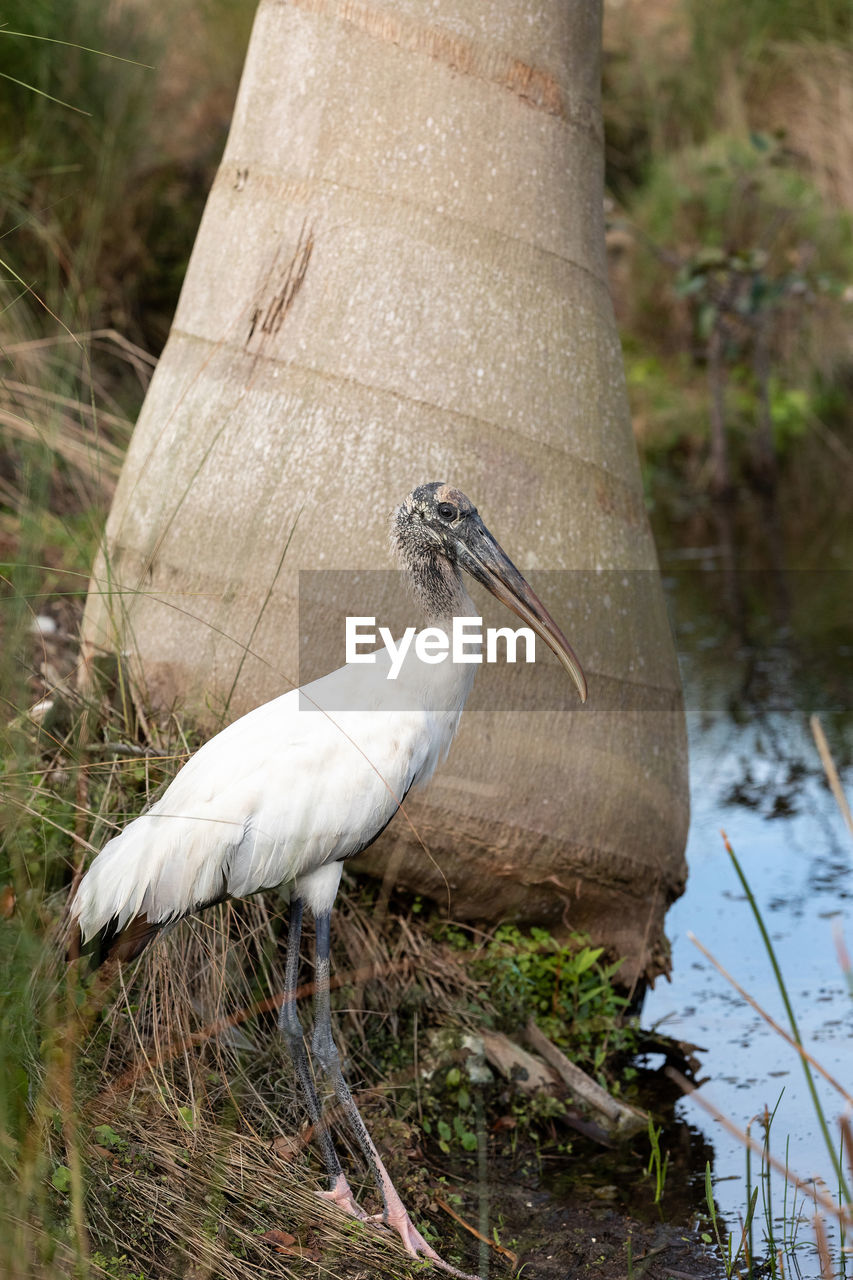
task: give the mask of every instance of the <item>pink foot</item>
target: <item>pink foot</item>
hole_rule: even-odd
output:
[[[363,1221],[369,1217],[356,1201],[345,1175],[341,1172],[338,1176],[332,1189],[318,1192],[318,1196],[335,1204],[346,1214]]]
[[[386,1226],[397,1232],[407,1253],[414,1258],[421,1256],[429,1260],[432,1265],[461,1280],[481,1280],[476,1276],[472,1276],[445,1262],[428,1243],[414,1225],[376,1151],[371,1142],[372,1152],[383,1187],[386,1209],[384,1214],[368,1216],[357,1203],[345,1175],[341,1171],[330,1190],[318,1192],[319,1197],[335,1204],[345,1213],[361,1221],[369,1221]]]
[[[373,1215],[371,1220],[381,1223],[396,1231],[399,1236],[407,1253],[413,1257],[424,1256],[435,1262],[441,1264],[442,1260],[432,1247],[428,1244],[414,1225],[407,1211],[398,1200],[399,1208],[389,1209],[387,1216],[382,1214]]]
[[[413,1257],[423,1256],[431,1261],[434,1266],[462,1280],[481,1280],[478,1276],[470,1275],[445,1262],[428,1243],[414,1225],[408,1213],[395,1193],[396,1205],[389,1205],[388,1215],[374,1215],[371,1219],[389,1227],[397,1232],[407,1253]]]

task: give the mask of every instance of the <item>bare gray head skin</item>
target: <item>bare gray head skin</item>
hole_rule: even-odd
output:
[[[460,570],[464,569],[535,631],[553,651],[572,678],[582,701],[586,701],[587,687],[582,668],[561,630],[479,517],[476,507],[461,491],[443,482],[434,482],[417,487],[394,512],[391,529],[392,544],[403,566],[409,571],[411,582],[429,620],[439,621],[466,611],[467,599]]]

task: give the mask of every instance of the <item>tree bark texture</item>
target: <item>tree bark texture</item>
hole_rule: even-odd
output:
[[[585,709],[563,697],[565,676],[554,662],[555,700],[524,711],[472,704],[447,763],[423,796],[409,796],[406,810],[431,858],[400,814],[360,863],[410,888],[450,902],[456,917],[568,923],[627,956],[626,979],[666,968],[663,911],[683,886],[687,804],[685,732],[678,671],[644,503],[606,274],[602,206],[602,129],[599,94],[600,6],[590,0],[445,0],[261,0],[225,154],[209,197],[170,336],[137,424],[110,516],[83,628],[87,651],[122,648],[153,702],[228,719],[287,689],[298,677],[297,570],[387,568],[387,523],[392,507],[419,483],[443,479],[466,491],[522,571],[586,570],[548,576],[548,605],[578,650],[591,684]]]

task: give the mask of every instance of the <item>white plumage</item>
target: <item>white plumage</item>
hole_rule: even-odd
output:
[[[442,669],[420,665],[411,651],[396,682],[387,680],[388,654],[382,650],[375,665],[347,667],[260,706],[220,732],[191,756],[160,799],[103,848],[80,885],[71,909],[85,940],[110,925],[118,932],[140,914],[152,923],[166,923],[226,896],[243,897],[263,889],[293,883],[314,913],[331,906],[337,891],[343,862],[386,826],[411,786],[427,782],[449,749],[473,676],[473,667],[442,664]]]

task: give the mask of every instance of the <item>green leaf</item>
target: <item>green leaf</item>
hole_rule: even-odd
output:
[[[695,266],[701,269],[707,269],[711,267],[718,267],[723,266],[726,262],[726,254],[721,248],[714,246],[704,246],[698,250],[694,258],[694,262]]]
[[[603,948],[584,948],[577,956],[575,961],[577,973],[581,974],[593,966],[602,954]]]
[[[188,1130],[192,1132],[194,1131],[194,1116],[192,1108],[187,1106],[178,1107],[178,1113]]]
[[[706,279],[704,274],[700,272],[696,274],[691,274],[680,277],[676,284],[676,295],[682,297],[688,297],[700,293],[706,286]]]
[[[51,1183],[56,1190],[64,1194],[68,1193],[71,1183],[71,1174],[69,1168],[63,1165],[60,1165],[55,1168],[51,1178]]]
[[[718,313],[717,308],[712,302],[705,302],[699,309],[697,321],[697,330],[700,337],[706,340],[708,339],[716,326]]]
[[[94,1140],[100,1145],[112,1149],[118,1148],[125,1145],[124,1140],[107,1123],[94,1127],[93,1134]]]

